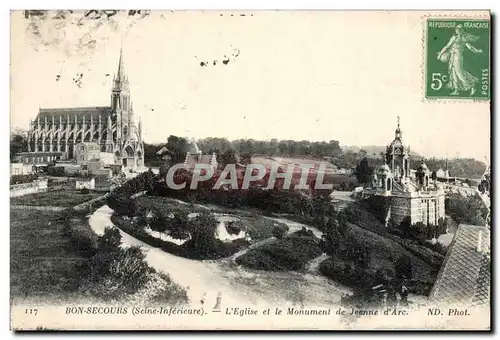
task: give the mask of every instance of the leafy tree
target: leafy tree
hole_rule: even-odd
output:
[[[189,145],[187,139],[182,137],[178,137],[173,135],[169,135],[166,146],[172,153],[171,160],[172,164],[184,163],[186,155],[189,150]]]
[[[345,238],[341,246],[342,248],[342,256],[346,259],[351,260],[358,267],[364,269],[368,268],[371,261],[371,254],[368,248],[361,244],[353,235],[349,234],[349,236]]]
[[[484,204],[480,197],[476,195],[474,196],[464,197],[459,194],[454,194],[446,198],[445,203],[445,208],[448,214],[458,223],[462,223],[474,225],[481,225],[481,226],[486,224],[486,217],[488,213],[488,208]]]
[[[167,229],[168,223],[167,218],[163,213],[163,212],[157,209],[153,212],[153,217],[150,222],[150,228],[153,230],[158,232],[161,239],[161,235],[163,232],[164,234]]]
[[[219,156],[219,162],[222,166],[226,166],[228,164],[236,164],[237,162],[237,158],[234,150],[230,149],[228,150],[227,150]]]
[[[189,230],[191,235],[191,239],[185,243],[201,255],[208,255],[212,254],[216,251],[216,247],[215,236],[217,226],[217,222],[212,214],[206,213],[201,213],[201,214],[189,220],[188,225]]]
[[[396,262],[395,265],[395,272],[396,278],[401,279],[412,279],[413,275],[413,271],[411,258],[406,255],[402,255],[404,256],[399,257]]]
[[[168,235],[175,239],[182,240],[188,239],[190,237],[189,226],[189,220],[188,216],[185,212],[181,211],[174,214],[174,218],[168,220],[166,231]]]
[[[410,216],[406,216],[402,221],[399,226],[399,229],[402,231],[405,238],[409,235],[411,227],[411,218]]]
[[[251,162],[252,153],[247,152],[245,153],[240,154],[240,160],[242,164],[250,164]]]
[[[370,182],[373,176],[374,168],[369,165],[368,160],[365,156],[356,168],[354,173],[357,178],[359,182],[365,184]]]
[[[13,161],[15,156],[19,153],[24,151],[28,151],[28,146],[26,132],[18,129],[11,132],[10,145],[10,160]]]
[[[149,226],[148,225],[149,223],[147,218],[145,214],[146,213],[139,213],[137,217],[137,225],[140,229],[144,229]]]
[[[347,235],[348,229],[346,221],[342,218],[338,219],[330,219],[327,224],[326,230],[324,232],[322,236],[322,242],[324,250],[327,254],[333,257],[337,256],[337,254]]]

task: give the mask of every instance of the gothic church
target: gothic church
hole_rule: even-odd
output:
[[[40,109],[36,119],[30,122],[30,126],[28,134],[28,152],[45,153],[61,153],[62,158],[75,159],[77,153],[76,149],[79,144],[94,144],[100,151],[102,159],[108,159],[110,163],[120,164],[127,168],[134,169],[144,167],[144,153],[141,122],[136,124],[134,114],[133,105],[130,94],[129,81],[125,71],[123,56],[123,52],[121,49],[117,72],[114,77],[110,100],[112,105],[103,107],[80,107]]]

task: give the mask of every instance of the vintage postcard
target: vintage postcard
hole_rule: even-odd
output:
[[[490,226],[490,172],[491,24],[489,11],[274,11],[20,10],[11,12],[10,262],[11,329],[20,330],[490,330],[491,287]]]

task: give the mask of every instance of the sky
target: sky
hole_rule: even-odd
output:
[[[120,45],[123,49],[126,72],[129,78],[135,114],[143,119],[143,140],[150,143],[165,142],[169,134],[197,138],[212,137],[267,139],[287,139],[321,141],[338,140],[341,145],[385,145],[391,142],[399,115],[405,144],[409,144],[412,150],[426,157],[473,157],[482,161],[490,154],[490,102],[458,101],[427,101],[423,96],[424,43],[423,39],[425,12],[217,12],[153,11],[143,18],[122,12],[108,19],[91,20],[83,17],[83,12],[67,14],[65,19],[25,19],[22,12],[13,11],[11,25],[11,126],[27,129],[30,120],[35,118],[39,108],[110,105],[111,80],[117,68]]]

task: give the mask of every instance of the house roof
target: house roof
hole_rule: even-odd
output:
[[[158,155],[161,155],[166,154],[173,155],[173,152],[169,150],[165,145],[164,147],[163,147],[155,153]]]
[[[490,273],[491,269],[490,250],[490,231],[488,227],[461,224],[459,225],[432,290],[430,295],[430,299],[438,303],[463,303],[469,305],[481,305],[490,303]]]
[[[39,113],[35,119],[34,123],[36,124],[37,119],[39,118],[41,123],[43,123],[46,117],[48,122],[51,122],[53,116],[56,123],[61,116],[63,123],[66,123],[69,115],[70,123],[74,122],[76,116],[78,122],[81,122],[85,116],[86,121],[90,122],[91,116],[93,116],[94,121],[98,123],[99,115],[101,115],[101,121],[106,124],[108,116],[112,113],[111,107],[107,106],[103,107],[100,106],[96,107],[81,107],[59,108],[40,108]]]

